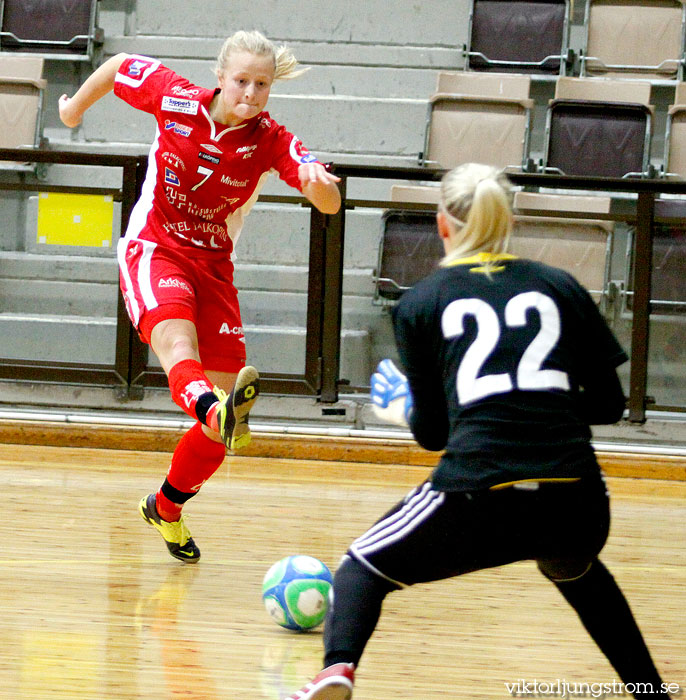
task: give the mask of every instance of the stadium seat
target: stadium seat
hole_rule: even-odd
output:
[[[610,267],[613,244],[614,221],[609,220],[573,217],[573,214],[610,214],[611,197],[596,196],[556,195],[526,192],[517,192],[514,199],[515,225],[510,244],[510,251],[515,255],[535,260],[564,269],[571,274],[589,291],[596,302],[604,309],[610,296]],[[558,216],[536,215],[531,212],[556,212]]]
[[[686,200],[683,195],[664,195],[655,201],[655,224],[653,234],[653,269],[651,287],[651,309],[654,314],[670,317],[686,315],[686,228]],[[665,138],[664,171],[663,175],[671,179],[686,180],[686,83],[678,82],[675,89],[674,103],[668,110]],[[631,309],[633,282],[633,233],[631,229],[627,245],[627,307]]]
[[[585,38],[580,60],[581,76],[610,77],[650,80],[654,82],[681,80],[683,75],[686,7],[680,0],[586,0],[584,27]]]
[[[375,287],[373,303],[383,305],[390,305],[399,298],[404,291],[432,272],[437,266],[444,253],[443,245],[437,231],[435,211],[415,211],[391,209],[384,212],[381,223],[381,231],[377,265],[373,276]]]
[[[669,177],[686,179],[686,83],[680,82],[676,84],[674,102],[668,109],[665,135],[664,174]]]
[[[653,252],[651,286],[651,312],[653,318],[674,319],[678,317],[683,322],[686,312],[686,242],[686,201],[674,199],[657,199],[655,206],[655,222],[653,232]],[[634,236],[633,229],[630,229],[627,241],[626,268],[625,310],[631,311],[633,298]]]
[[[429,102],[425,130],[424,149],[419,158],[419,164],[448,169],[467,162],[479,162],[502,168],[523,169],[529,155],[529,139],[534,102],[529,98],[530,76],[515,76],[504,74],[461,73],[439,74],[437,82],[438,91],[432,95]]]
[[[43,124],[43,100],[47,82],[42,78],[43,68],[43,59],[39,57],[0,55],[0,117],[5,126],[0,133],[0,148],[37,147],[41,145]],[[1,162],[0,168],[7,169],[34,170],[36,165]]]
[[[588,218],[574,218],[573,214],[608,214],[610,210],[610,197],[552,195],[524,192],[516,192],[514,201],[515,223],[509,251],[518,256],[536,260],[567,270],[589,291],[597,303],[604,308],[610,295],[609,284],[610,265],[613,243],[614,221]],[[385,212],[382,221],[378,263],[375,273],[375,303],[387,304],[395,301],[401,294],[435,269],[445,253],[436,228],[435,211],[414,211],[393,209]],[[438,201],[438,187],[420,188],[409,186],[395,186],[392,192],[394,200],[408,202],[427,201],[433,192],[434,203]],[[547,216],[544,212],[554,212],[559,215]]]
[[[550,101],[546,115],[545,149],[542,165],[543,171],[568,175],[608,177],[618,178],[631,176],[635,177],[649,175],[651,130],[653,110],[650,104],[651,83],[646,81],[628,81],[562,77],[557,80],[554,99]]]
[[[52,0],[33,0],[29,2],[21,0],[1,0],[0,5],[1,21],[0,48],[2,52],[39,54],[45,58],[57,60],[93,61],[95,48],[102,45],[102,32],[97,26],[98,0],[70,0],[70,2],[56,2]]]
[[[463,48],[466,69],[474,71],[487,71],[528,73],[534,76],[545,76],[552,77],[566,74],[572,61],[569,45],[569,25],[570,5],[569,0],[472,0],[469,23],[468,42]]]

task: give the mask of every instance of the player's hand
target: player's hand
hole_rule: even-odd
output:
[[[73,128],[80,124],[82,115],[74,108],[74,104],[71,98],[64,93],[59,99],[58,103],[60,120],[68,127]]]
[[[340,178],[327,170],[325,166],[321,163],[314,161],[309,163],[305,163],[299,166],[298,171],[298,175],[302,186],[304,187],[309,184],[313,184],[318,183],[328,185],[340,182]]]
[[[400,372],[391,359],[384,359],[378,365],[376,371],[371,378],[371,395],[373,411],[377,417],[383,421],[406,427],[413,407],[413,401],[406,376]]]

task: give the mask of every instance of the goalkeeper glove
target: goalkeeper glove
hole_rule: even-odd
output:
[[[371,378],[371,396],[373,411],[380,420],[402,426],[407,428],[413,405],[413,401],[406,376],[400,372],[391,359],[384,359],[378,365],[376,371]]]

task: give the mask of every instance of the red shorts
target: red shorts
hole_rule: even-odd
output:
[[[144,239],[123,239],[119,241],[118,254],[120,273],[120,284],[130,319],[144,342],[150,344],[150,335],[156,323],[169,319],[185,319],[194,323],[197,331],[200,357],[204,369],[236,373],[245,365],[246,349],[236,289],[233,283],[233,264],[227,255],[191,257],[184,253]]]

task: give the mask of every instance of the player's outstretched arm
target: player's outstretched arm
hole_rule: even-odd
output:
[[[318,210],[325,214],[336,214],[341,206],[341,199],[337,184],[341,179],[328,171],[322,163],[312,162],[300,165],[298,172],[303,194]]]
[[[110,58],[98,67],[85,81],[72,98],[64,94],[59,99],[59,112],[62,122],[70,128],[77,127],[87,109],[113,89],[115,77],[121,65],[129,54],[121,53]]]

